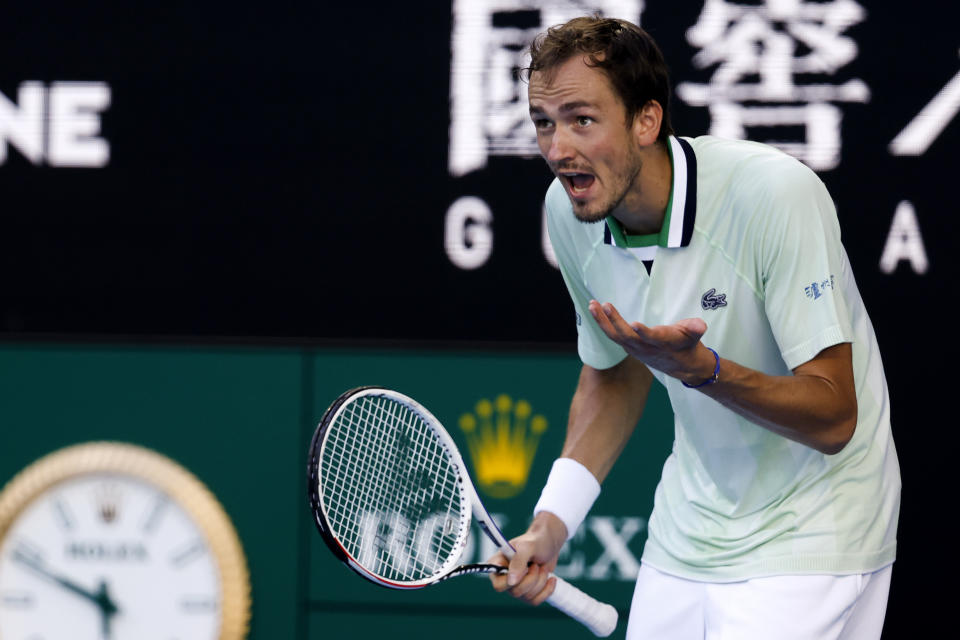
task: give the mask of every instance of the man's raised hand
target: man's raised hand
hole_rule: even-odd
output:
[[[689,383],[699,382],[710,377],[714,368],[715,360],[710,352],[700,341],[707,329],[706,323],[700,318],[683,319],[673,324],[650,327],[638,322],[628,323],[612,304],[592,300],[589,305],[589,311],[605,334],[624,349],[629,355],[641,361],[650,367]]]

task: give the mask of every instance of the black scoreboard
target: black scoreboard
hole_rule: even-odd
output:
[[[541,202],[550,175],[536,153],[526,112],[525,87],[517,75],[529,38],[552,22],[597,9],[639,21],[659,40],[671,66],[676,90],[671,111],[680,135],[711,133],[774,142],[816,168],[836,199],[848,251],[880,332],[912,321],[947,281],[953,157],[960,134],[960,42],[952,27],[960,11],[929,1],[877,9],[855,2],[663,2],[636,0],[596,2],[462,0],[428,7],[373,3],[363,13],[202,6],[37,10],[3,23],[0,47],[6,61],[0,80],[0,174],[5,200],[0,216],[3,269],[0,330],[13,334],[213,335],[560,342],[574,335],[567,300],[543,237]]]

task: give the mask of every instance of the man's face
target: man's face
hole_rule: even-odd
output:
[[[578,55],[571,58],[548,74],[533,72],[530,79],[529,98],[531,117],[536,127],[540,151],[553,172],[560,178],[572,203],[575,216],[583,222],[598,222],[613,212],[632,189],[639,189],[638,179],[641,163],[638,147],[626,119],[626,110],[603,71],[587,66],[584,58]]]

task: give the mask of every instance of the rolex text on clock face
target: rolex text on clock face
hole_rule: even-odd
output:
[[[0,545],[0,636],[5,640],[213,640],[219,637],[222,605],[220,573],[203,532],[183,508],[162,491],[142,479],[125,474],[104,472],[78,475],[51,486],[19,515]]]

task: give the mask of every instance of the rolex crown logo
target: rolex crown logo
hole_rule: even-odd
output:
[[[509,498],[515,496],[525,487],[541,434],[547,429],[548,423],[544,415],[533,415],[531,404],[525,400],[514,401],[509,395],[501,394],[493,402],[484,398],[477,402],[473,413],[464,413],[459,420],[459,426],[466,436],[478,486],[491,496],[498,498]]]
[[[118,516],[120,497],[120,493],[118,489],[115,485],[105,483],[99,486],[95,492],[95,497],[97,513],[100,519],[106,524],[110,524],[114,522]]]

